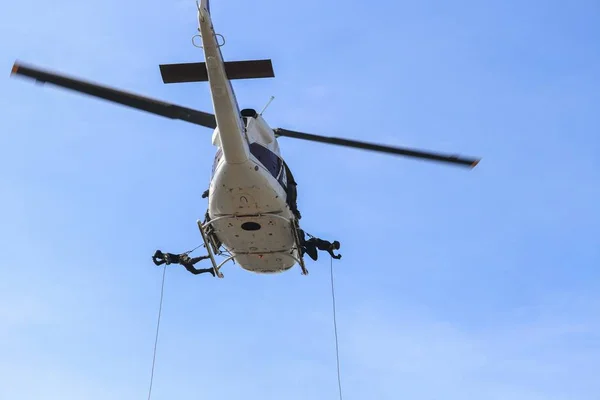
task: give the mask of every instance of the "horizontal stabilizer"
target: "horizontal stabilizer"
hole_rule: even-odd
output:
[[[162,79],[165,84],[173,83],[196,82],[201,82],[208,81],[208,76],[206,67],[206,63],[202,62],[196,63],[164,64],[160,66]],[[264,60],[234,61],[224,62],[228,79],[243,79],[266,78],[274,77],[274,73],[271,60],[267,59]]]

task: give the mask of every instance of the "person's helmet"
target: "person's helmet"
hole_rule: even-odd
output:
[[[340,243],[338,241],[334,241],[332,245],[333,248],[337,250],[338,249],[340,248]]]

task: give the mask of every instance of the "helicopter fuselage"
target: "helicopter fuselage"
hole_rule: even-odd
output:
[[[295,217],[287,202],[285,166],[277,154],[258,142],[252,142],[249,147],[250,157],[246,162],[237,164],[226,163],[220,148],[216,156],[209,190],[208,213],[215,235],[242,268],[257,273],[276,273],[290,269],[300,256],[294,247],[296,244],[291,223]]]
[[[273,131],[256,111],[249,109],[240,111],[231,83],[228,78],[209,12],[208,0],[202,0],[198,12],[198,19],[212,100],[217,124],[212,141],[218,150],[215,158],[209,191],[208,216],[216,237],[243,269],[259,273],[275,273],[290,269],[299,257],[294,232],[295,217],[287,203],[287,193],[286,168],[280,155],[279,147]]]
[[[323,250],[329,246],[326,241],[311,238],[306,242],[298,221],[300,217],[296,204],[296,183],[280,153],[277,137],[284,137],[304,140],[460,165],[472,168],[479,163],[478,159],[401,147],[384,146],[379,144],[306,133],[282,128],[272,129],[257,111],[250,109],[240,110],[230,79],[250,79],[274,77],[271,59],[234,61],[224,62],[217,38],[211,19],[209,0],[201,0],[198,6],[198,25],[205,59],[202,63],[160,64],[161,75],[164,83],[209,82],[214,114],[196,110],[29,66],[15,62],[10,74],[31,78],[40,83],[48,83],[160,116],[183,121],[214,130],[212,142],[217,148],[208,194],[208,208],[204,222],[197,221],[204,244],[209,253],[207,257],[211,259],[213,275],[221,277],[220,268],[227,261],[233,259],[244,269],[259,273],[273,273],[285,271],[298,263],[304,275],[308,273],[301,253],[305,248],[314,260],[314,245]],[[230,257],[217,266],[214,256],[229,253]],[[194,273],[208,272],[203,269]]]

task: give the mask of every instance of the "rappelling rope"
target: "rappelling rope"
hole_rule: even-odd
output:
[[[340,371],[339,350],[339,346],[337,329],[336,314],[335,292],[334,285],[333,262],[333,257],[330,257],[330,265],[331,287],[333,315],[333,319],[335,339],[336,350],[337,372],[339,395],[340,400],[343,400],[342,394],[341,375]]]
[[[157,323],[155,340],[153,353],[153,357],[150,382],[148,394],[148,400],[150,400],[152,388],[154,372],[156,357],[157,348],[157,344],[159,333],[160,323],[162,308],[163,301],[164,287],[166,272],[166,263],[163,269],[163,274],[161,288],[160,300],[158,314],[158,318]]]
[[[150,381],[148,395],[148,400],[150,400],[151,396],[153,381],[156,358],[158,337],[159,335],[160,323],[162,311],[163,298],[164,292],[164,286],[165,280],[167,263],[163,268],[163,272],[161,288],[159,307],[155,339],[154,347],[153,352],[153,359],[152,364]],[[205,244],[201,244],[196,247],[184,253],[182,253],[187,255],[191,253]]]
[[[201,247],[202,247],[206,246],[203,244],[201,244],[197,246],[191,250],[190,250],[186,252],[182,254],[184,254],[188,255],[197,249]]]
[[[331,287],[332,301],[333,317],[334,331],[336,350],[337,376],[338,382],[339,396],[340,400],[343,400],[340,369],[339,352],[339,343],[337,329],[336,307],[335,298],[335,290],[333,268],[333,257],[330,257],[330,267]],[[156,358],[157,345],[160,327],[160,322],[161,318],[164,293],[164,286],[166,274],[166,264],[163,268],[163,274],[162,278],[160,298],[156,331],[153,353],[153,357],[148,395],[148,400],[150,400],[151,396],[153,381]],[[189,253],[196,249],[192,249]]]

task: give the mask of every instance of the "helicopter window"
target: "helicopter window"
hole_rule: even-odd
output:
[[[212,169],[212,175],[214,175],[216,168],[221,158],[222,154],[222,150],[223,149],[219,148],[216,153],[215,156]]]
[[[255,142],[250,144],[250,151],[253,156],[257,158],[260,163],[270,172],[273,177],[278,178],[281,172],[283,163],[281,159],[274,153],[260,144]]]

